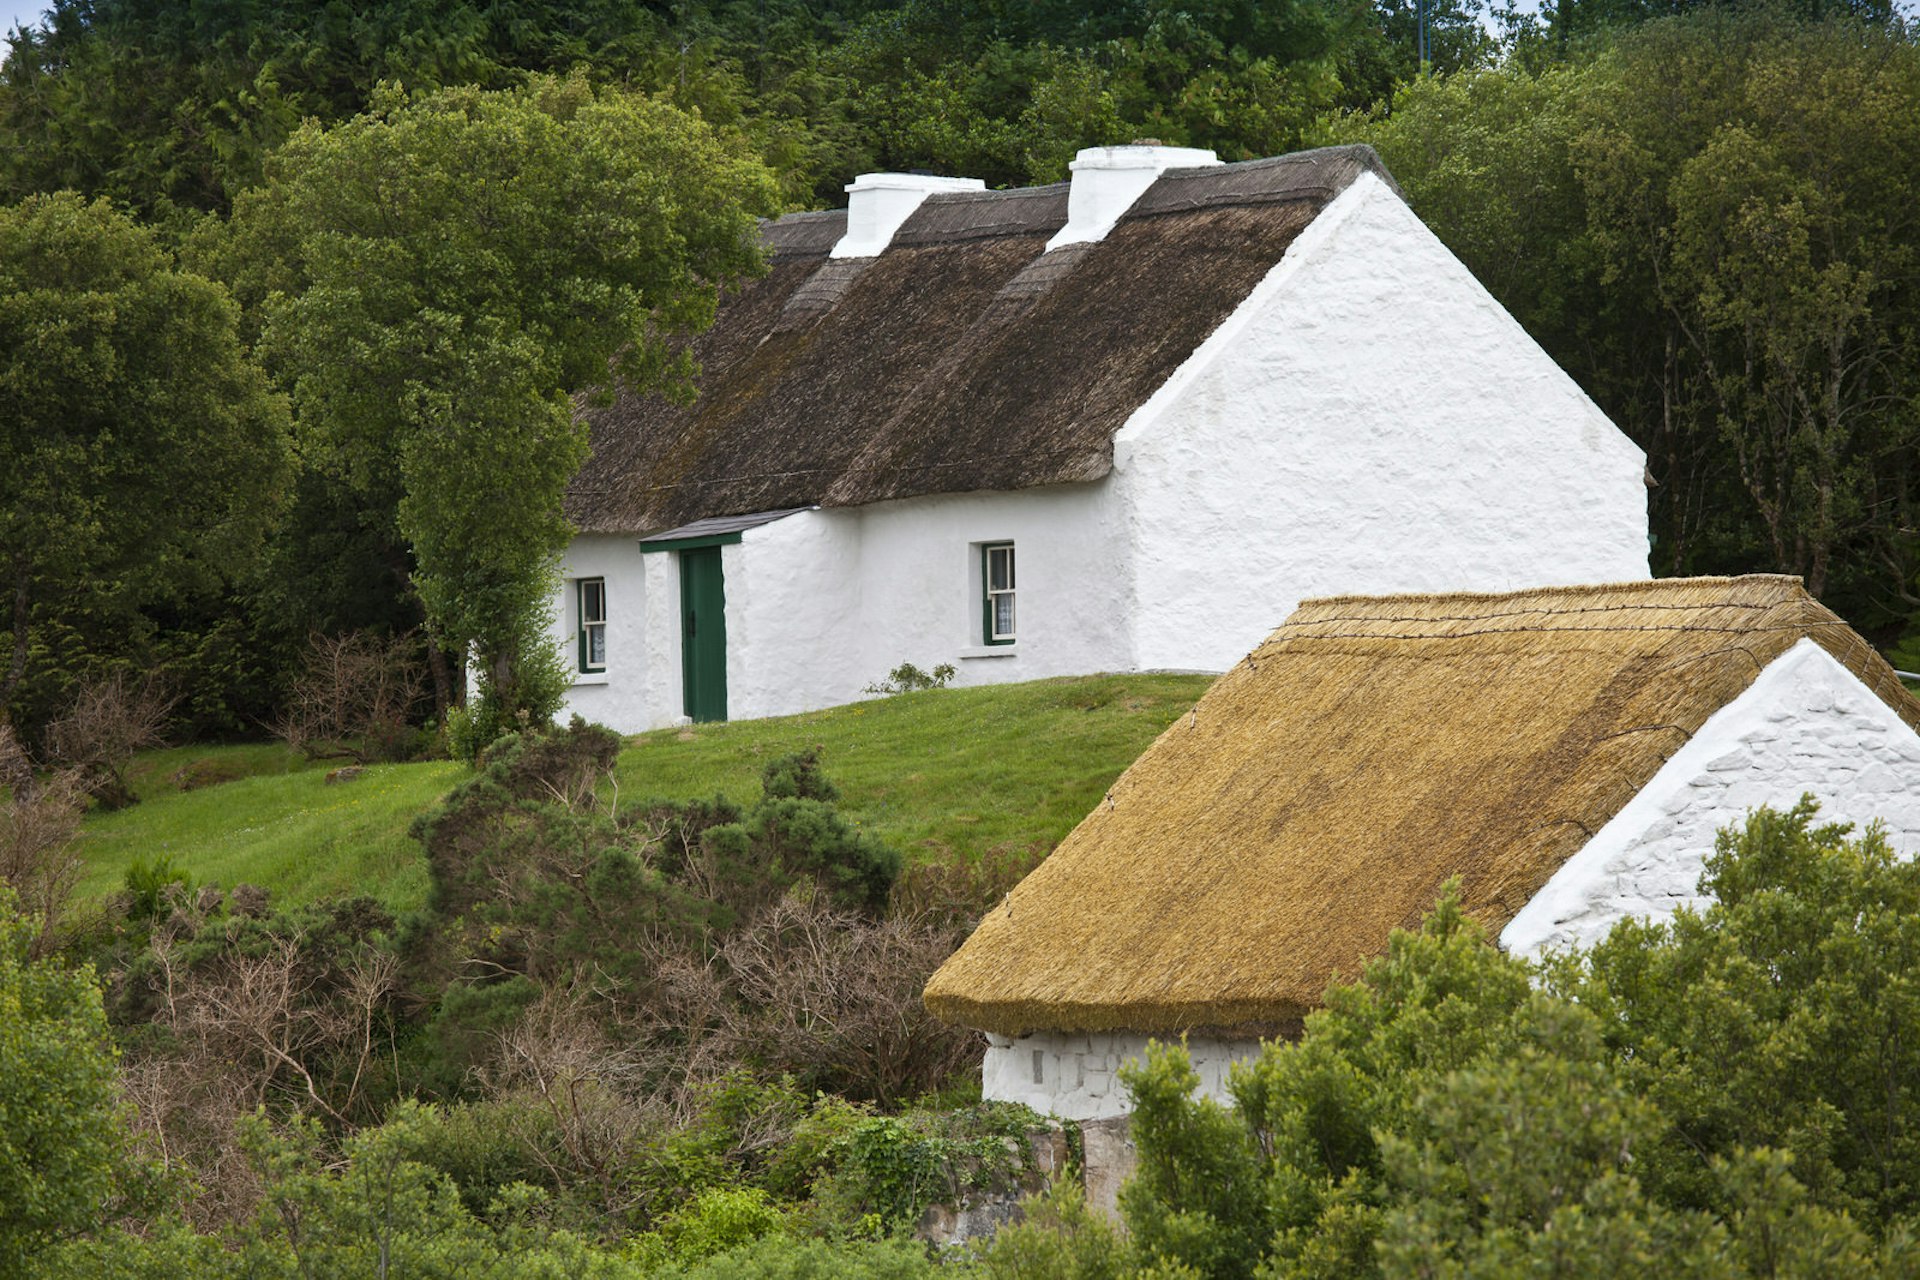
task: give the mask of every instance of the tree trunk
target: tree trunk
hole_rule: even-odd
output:
[[[13,566],[14,592],[12,615],[12,650],[4,682],[0,684],[0,722],[10,721],[10,709],[13,697],[24,677],[29,650],[28,633],[30,618],[30,587],[31,577],[28,563],[24,557],[15,558]]]
[[[448,711],[453,707],[464,704],[464,681],[456,685],[446,653],[430,629],[426,635],[426,656],[434,689],[436,718],[438,723],[445,725]]]

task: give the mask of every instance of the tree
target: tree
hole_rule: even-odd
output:
[[[536,78],[515,91],[381,89],[370,112],[329,129],[309,122],[268,162],[268,183],[237,200],[229,243],[214,250],[261,316],[263,352],[292,395],[302,456],[352,485],[370,512],[389,511],[414,553],[413,581],[436,642],[449,653],[474,657],[484,714],[505,725],[518,713],[549,716],[564,685],[545,633],[557,556],[572,533],[561,509],[564,488],[586,454],[585,428],[575,414],[574,393],[616,381],[640,391],[690,396],[694,367],[681,339],[711,323],[722,285],[759,269],[753,215],[773,210],[774,184],[762,165],[693,116],[651,99],[593,87],[581,78]]]
[[[105,204],[61,193],[0,208],[0,456],[0,566],[9,596],[10,654],[0,674],[0,714],[5,714],[26,673],[35,605],[51,595],[89,599],[123,612],[188,585],[222,578],[249,559],[277,503],[287,471],[285,406],[241,348],[237,308],[222,286],[178,268],[151,234]]]
[[[0,884],[0,1270],[11,1275],[30,1274],[29,1260],[50,1242],[96,1225],[120,1164],[125,1132],[116,1104],[115,1073],[100,992],[88,970],[69,970],[53,959],[30,959],[40,929],[37,922],[21,913],[12,890]]]

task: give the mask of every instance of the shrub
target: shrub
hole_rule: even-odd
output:
[[[1024,1106],[995,1103],[953,1112],[912,1112],[897,1116],[874,1115],[860,1120],[829,1149],[834,1171],[814,1187],[816,1212],[839,1224],[866,1222],[883,1234],[912,1229],[931,1204],[957,1202],[968,1188],[1006,1189],[1016,1184],[1028,1170],[1030,1155],[1024,1136],[1041,1122]]]
[[[58,771],[43,779],[37,779],[10,726],[0,721],[0,885],[11,886],[25,911],[38,921],[40,932],[32,948],[36,957],[49,951],[83,867],[73,845],[82,819],[86,796],[80,777],[73,770]]]
[[[103,808],[122,808],[138,800],[123,773],[137,751],[162,744],[162,730],[175,701],[152,675],[137,684],[120,672],[83,684],[64,713],[48,727],[48,743],[53,759],[78,773],[83,787]]]
[[[833,1243],[773,1236],[685,1267],[670,1267],[649,1273],[658,1280],[962,1280],[978,1272],[961,1261],[931,1258],[925,1246],[910,1240]]]
[[[425,737],[412,723],[420,707],[426,680],[419,635],[412,632],[389,636],[363,631],[331,636],[316,633],[309,637],[302,664],[275,730],[284,741],[310,759],[343,757],[361,763],[414,759],[425,745]]]
[[[1121,1077],[1134,1093],[1139,1174],[1121,1193],[1135,1266],[1172,1262],[1209,1276],[1488,1276],[1629,1274],[1656,1258],[1662,1274],[1732,1276],[1909,1275],[1917,1259],[1910,1225],[1920,1207],[1920,1142],[1912,1131],[1920,1061],[1920,865],[1894,856],[1878,829],[1852,840],[1847,826],[1813,826],[1816,806],[1808,799],[1785,814],[1762,809],[1720,837],[1699,886],[1713,901],[1662,924],[1625,920],[1593,951],[1553,960],[1544,972],[1498,951],[1461,911],[1451,885],[1417,934],[1400,932],[1355,983],[1333,985],[1297,1043],[1274,1043],[1230,1078],[1237,1114],[1191,1095],[1196,1079],[1179,1047],[1157,1047]],[[1050,1244],[1019,1236],[1028,1253],[1105,1258],[1111,1242],[1076,1232],[1063,1220]]]
[[[89,970],[68,970],[53,960],[33,958],[40,925],[20,912],[14,892],[0,885],[0,1275],[32,1275],[29,1261],[53,1241],[96,1225],[124,1156],[124,1131],[118,1111],[114,1068],[100,993]]]
[[[927,980],[963,938],[959,931],[904,917],[875,919],[838,909],[820,897],[794,893],[721,942],[718,955],[734,999],[723,1007],[719,1032],[721,1053],[768,1071],[790,1073],[806,1086],[888,1106],[944,1084],[953,1074],[977,1066],[979,1043],[976,1034],[933,1018],[919,996]]]
[[[192,888],[192,880],[187,871],[176,863],[170,855],[161,853],[151,861],[136,855],[122,875],[127,904],[126,919],[135,924],[149,923],[157,920],[170,909],[173,900]]]
[[[750,1186],[706,1188],[663,1220],[658,1230],[670,1258],[679,1262],[695,1262],[766,1237],[787,1233],[787,1218],[762,1189]]]
[[[957,673],[957,669],[950,663],[937,664],[930,672],[924,671],[911,662],[903,662],[891,670],[886,679],[864,687],[862,692],[885,696],[942,688],[946,687]]]

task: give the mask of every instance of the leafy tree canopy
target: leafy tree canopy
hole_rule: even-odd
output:
[[[275,510],[287,475],[286,408],[244,353],[238,334],[238,309],[222,286],[178,268],[149,231],[100,202],[62,193],[0,208],[0,457],[0,564],[10,597],[11,657],[0,678],[0,709],[7,707],[26,671],[33,605],[50,594],[85,598],[125,611],[197,582],[216,581],[246,563]]]
[[[372,510],[391,510],[415,557],[414,584],[440,641],[454,653],[475,645],[484,690],[501,708],[551,711],[559,690],[546,667],[546,606],[557,556],[571,534],[560,500],[587,447],[572,395],[612,381],[681,397],[691,393],[692,360],[679,340],[711,323],[721,285],[760,268],[753,215],[773,209],[775,188],[762,165],[691,115],[660,102],[574,78],[537,78],[514,90],[380,91],[372,111],[337,126],[304,125],[268,163],[268,183],[237,200],[228,234],[209,226],[201,249],[226,270],[260,317],[262,354],[291,392],[303,458],[349,483]]]

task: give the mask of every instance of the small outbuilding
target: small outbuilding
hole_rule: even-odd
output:
[[[1883,821],[1897,849],[1920,850],[1920,706],[1869,644],[1788,576],[1664,580],[1510,593],[1341,597],[1308,601],[1159,738],[1047,860],[1010,893],[927,985],[926,1004],[942,1018],[988,1032],[984,1093],[1081,1120],[1125,1111],[1114,1070],[1152,1038],[1186,1036],[1207,1092],[1222,1097],[1227,1066],[1267,1037],[1294,1031],[1328,985],[1384,951],[1392,929],[1416,925],[1450,877],[1460,876],[1465,910],[1518,954],[1592,943],[1623,916],[1663,916],[1691,902],[1716,831],[1760,805],[1788,806],[1810,791],[1832,819]]]

